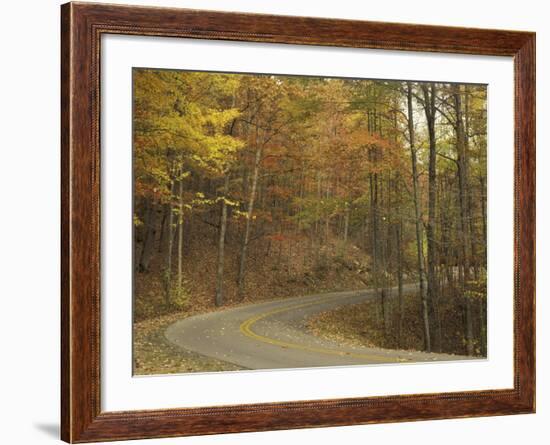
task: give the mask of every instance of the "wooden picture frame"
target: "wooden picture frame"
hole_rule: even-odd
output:
[[[61,99],[62,195],[61,290],[62,306],[61,327],[61,438],[70,443],[329,426],[528,413],[535,412],[535,33],[281,16],[83,3],[68,3],[61,7]],[[177,37],[414,51],[506,56],[514,57],[515,85],[515,103],[514,328],[514,389],[290,402],[122,412],[102,412],[100,401],[100,200],[100,39],[103,34]]]

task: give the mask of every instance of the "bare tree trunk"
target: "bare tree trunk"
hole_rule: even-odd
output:
[[[474,276],[477,281],[479,274],[476,250],[476,241],[474,220],[472,217],[473,212],[472,209],[473,206],[469,170],[469,137],[468,130],[470,126],[470,102],[469,87],[465,84],[464,89],[465,96],[464,101],[464,122],[463,126],[464,136],[464,163],[466,167],[465,171],[466,175],[465,179],[466,213],[468,221],[468,235],[470,242],[470,264],[473,269]]]
[[[228,171],[225,176],[224,182],[223,195],[221,202],[221,213],[219,229],[218,256],[216,286],[216,291],[215,302],[216,306],[220,306],[224,304],[223,291],[223,282],[224,260],[224,255],[225,239],[227,223],[227,203],[226,201],[229,189],[229,181],[230,175]]]
[[[320,239],[320,227],[321,211],[320,207],[322,199],[321,175],[320,168],[317,168],[316,174],[317,192],[317,199],[315,219],[315,235]],[[319,244],[320,246],[320,241]]]
[[[182,290],[183,280],[183,273],[182,269],[183,255],[183,181],[184,180],[180,179],[178,185],[178,223],[178,235],[177,264],[177,288],[179,294]]]
[[[327,213],[325,221],[325,244],[327,245],[329,244],[330,230],[330,214]],[[327,178],[327,184],[325,194],[327,201],[328,201],[330,195],[330,191],[329,178]]]
[[[151,258],[154,247],[156,235],[157,213],[153,203],[148,203],[144,225],[145,223],[145,235],[139,261],[138,270],[141,272],[148,272]]]
[[[470,240],[470,227],[468,213],[467,189],[468,185],[468,163],[466,149],[466,139],[463,116],[463,109],[460,86],[454,84],[453,88],[456,116],[456,133],[458,161],[459,196],[461,220],[461,247],[463,259],[463,271],[461,283],[461,294],[464,301],[465,309],[465,323],[466,351],[469,356],[474,355],[473,323],[472,310],[470,298],[466,294],[466,284],[470,279],[471,266],[469,249],[471,245]]]
[[[382,286],[381,297],[383,313],[385,340],[387,345],[392,326],[392,310],[389,299],[390,294],[389,287],[390,256],[389,251],[389,245],[391,238],[391,226],[388,222],[388,216],[383,213],[380,219],[382,228],[378,233],[383,234],[380,240],[381,247],[380,250],[380,262],[382,266]],[[380,200],[382,209],[386,209],[391,206],[391,179],[387,177],[387,181],[380,181]]]
[[[246,260],[247,252],[250,236],[250,232],[256,195],[263,146],[258,140],[258,127],[256,127],[256,148],[254,168],[252,182],[246,217],[245,233],[243,239],[241,250],[239,270],[237,283],[238,285],[238,298],[242,300],[244,297],[244,282],[246,270]]]
[[[483,241],[482,243],[484,251],[483,250],[484,256],[484,260],[483,264],[487,265],[487,221],[486,208],[487,204],[486,191],[486,181],[484,176],[480,177],[481,193],[481,201],[482,223],[482,227]]]
[[[168,307],[171,303],[172,279],[172,262],[173,236],[173,211],[172,202],[166,203],[167,219],[167,224],[165,228],[166,233],[165,238],[166,246],[164,250],[163,282],[165,302]],[[173,183],[170,187],[170,201],[172,200],[174,188]]]
[[[435,326],[432,329],[432,350],[442,352],[442,331],[441,300],[443,291],[442,278],[442,254],[444,254],[444,246],[441,242],[441,238],[443,235],[443,226],[441,222],[442,208],[442,196],[443,194],[440,177],[438,177],[436,183],[437,190],[435,207],[439,210],[436,216],[439,222],[439,230],[437,236],[434,232],[434,237],[439,236],[438,247],[435,252],[435,261],[437,273],[435,277],[436,281],[436,285],[435,287],[438,291],[434,294],[430,302],[432,310],[432,320]]]
[[[428,222],[426,231],[428,256],[427,259],[428,264],[427,295],[424,310],[429,312],[429,305],[433,300],[437,291],[436,260],[435,232],[436,202],[436,146],[435,123],[435,99],[436,93],[435,84],[431,83],[429,87],[426,85],[422,85],[424,97],[424,108],[427,122],[429,139],[429,156],[428,179]],[[431,339],[430,341],[427,350],[431,352]]]
[[[162,254],[167,244],[166,235],[168,232],[166,228],[168,219],[168,207],[164,204],[162,211],[162,216],[160,226],[160,233],[158,247],[158,254]]]
[[[349,234],[349,226],[350,214],[351,210],[350,207],[351,207],[349,203],[346,203],[346,206],[344,218],[344,228],[343,233],[344,231],[343,237],[344,243],[347,243],[348,238]]]
[[[379,293],[379,259],[378,254],[379,250],[378,229],[378,202],[377,175],[371,173],[369,174],[370,190],[370,203],[371,207],[370,211],[371,215],[371,246],[372,266],[372,270],[375,293],[377,296]],[[379,320],[383,314],[379,309],[377,313]]]
[[[408,127],[413,181],[413,197],[415,212],[415,226],[417,250],[417,261],[419,280],[419,286],[422,305],[422,310],[424,333],[424,350],[431,351],[430,324],[427,297],[427,293],[425,285],[424,256],[423,249],[423,236],[420,205],[417,164],[417,153],[415,145],[415,137],[414,120],[412,98],[412,86],[411,82],[407,82]]]
[[[486,316],[486,312],[485,303],[483,299],[479,298],[479,315],[480,337],[480,351],[481,355],[485,357],[487,354],[487,337]]]
[[[404,318],[404,304],[403,285],[403,281],[402,236],[402,221],[399,221],[395,226],[396,245],[397,255],[397,268],[398,290],[399,314],[398,337],[398,346],[402,347],[403,326]]]

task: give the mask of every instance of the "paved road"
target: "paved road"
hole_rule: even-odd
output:
[[[167,328],[165,335],[168,340],[179,347],[250,369],[267,369],[369,364],[401,362],[439,361],[466,359],[466,357],[442,354],[392,350],[376,348],[342,346],[334,342],[322,339],[308,333],[304,325],[307,318],[320,312],[351,304],[363,302],[375,298],[374,290],[368,289],[361,291],[338,292],[305,296],[248,305],[190,317],[174,323]],[[406,290],[413,290],[415,285],[404,286]]]

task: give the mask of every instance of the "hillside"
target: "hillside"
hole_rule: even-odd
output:
[[[244,303],[318,293],[328,291],[363,289],[369,284],[369,261],[364,251],[354,244],[348,243],[345,247],[341,241],[334,237],[325,245],[315,248],[307,239],[298,237],[283,239],[279,237],[267,236],[251,242],[249,251],[250,265],[245,280],[245,291],[242,299],[238,298],[237,278],[239,263],[239,239],[227,238],[224,283],[226,306]],[[165,306],[163,298],[163,288],[160,255],[152,259],[149,272],[135,272],[135,320],[140,321],[168,313],[181,312],[187,315],[215,309],[215,281],[217,262],[217,231],[215,227],[200,221],[192,221],[185,226],[184,235],[183,275],[185,279],[185,298],[179,305]],[[160,240],[156,240],[155,248],[159,249]]]

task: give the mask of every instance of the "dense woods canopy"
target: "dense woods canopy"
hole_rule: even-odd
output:
[[[177,308],[193,303],[192,280],[210,283],[212,306],[254,297],[254,286],[248,282],[254,269],[265,263],[291,281],[311,282],[313,287],[333,268],[340,267],[379,293],[378,315],[385,333],[395,332],[400,339],[404,328],[403,283],[420,283],[416,311],[425,350],[443,350],[447,336],[458,337],[466,354],[486,355],[486,87],[482,85],[193,72],[135,68],[133,75],[135,269],[138,281],[158,282],[164,308]],[[215,255],[215,270],[198,274],[185,265],[191,251],[200,252],[194,259]],[[443,313],[450,306],[457,322],[450,328]],[[387,289],[399,288],[396,309]],[[150,298],[143,292],[135,298]]]

